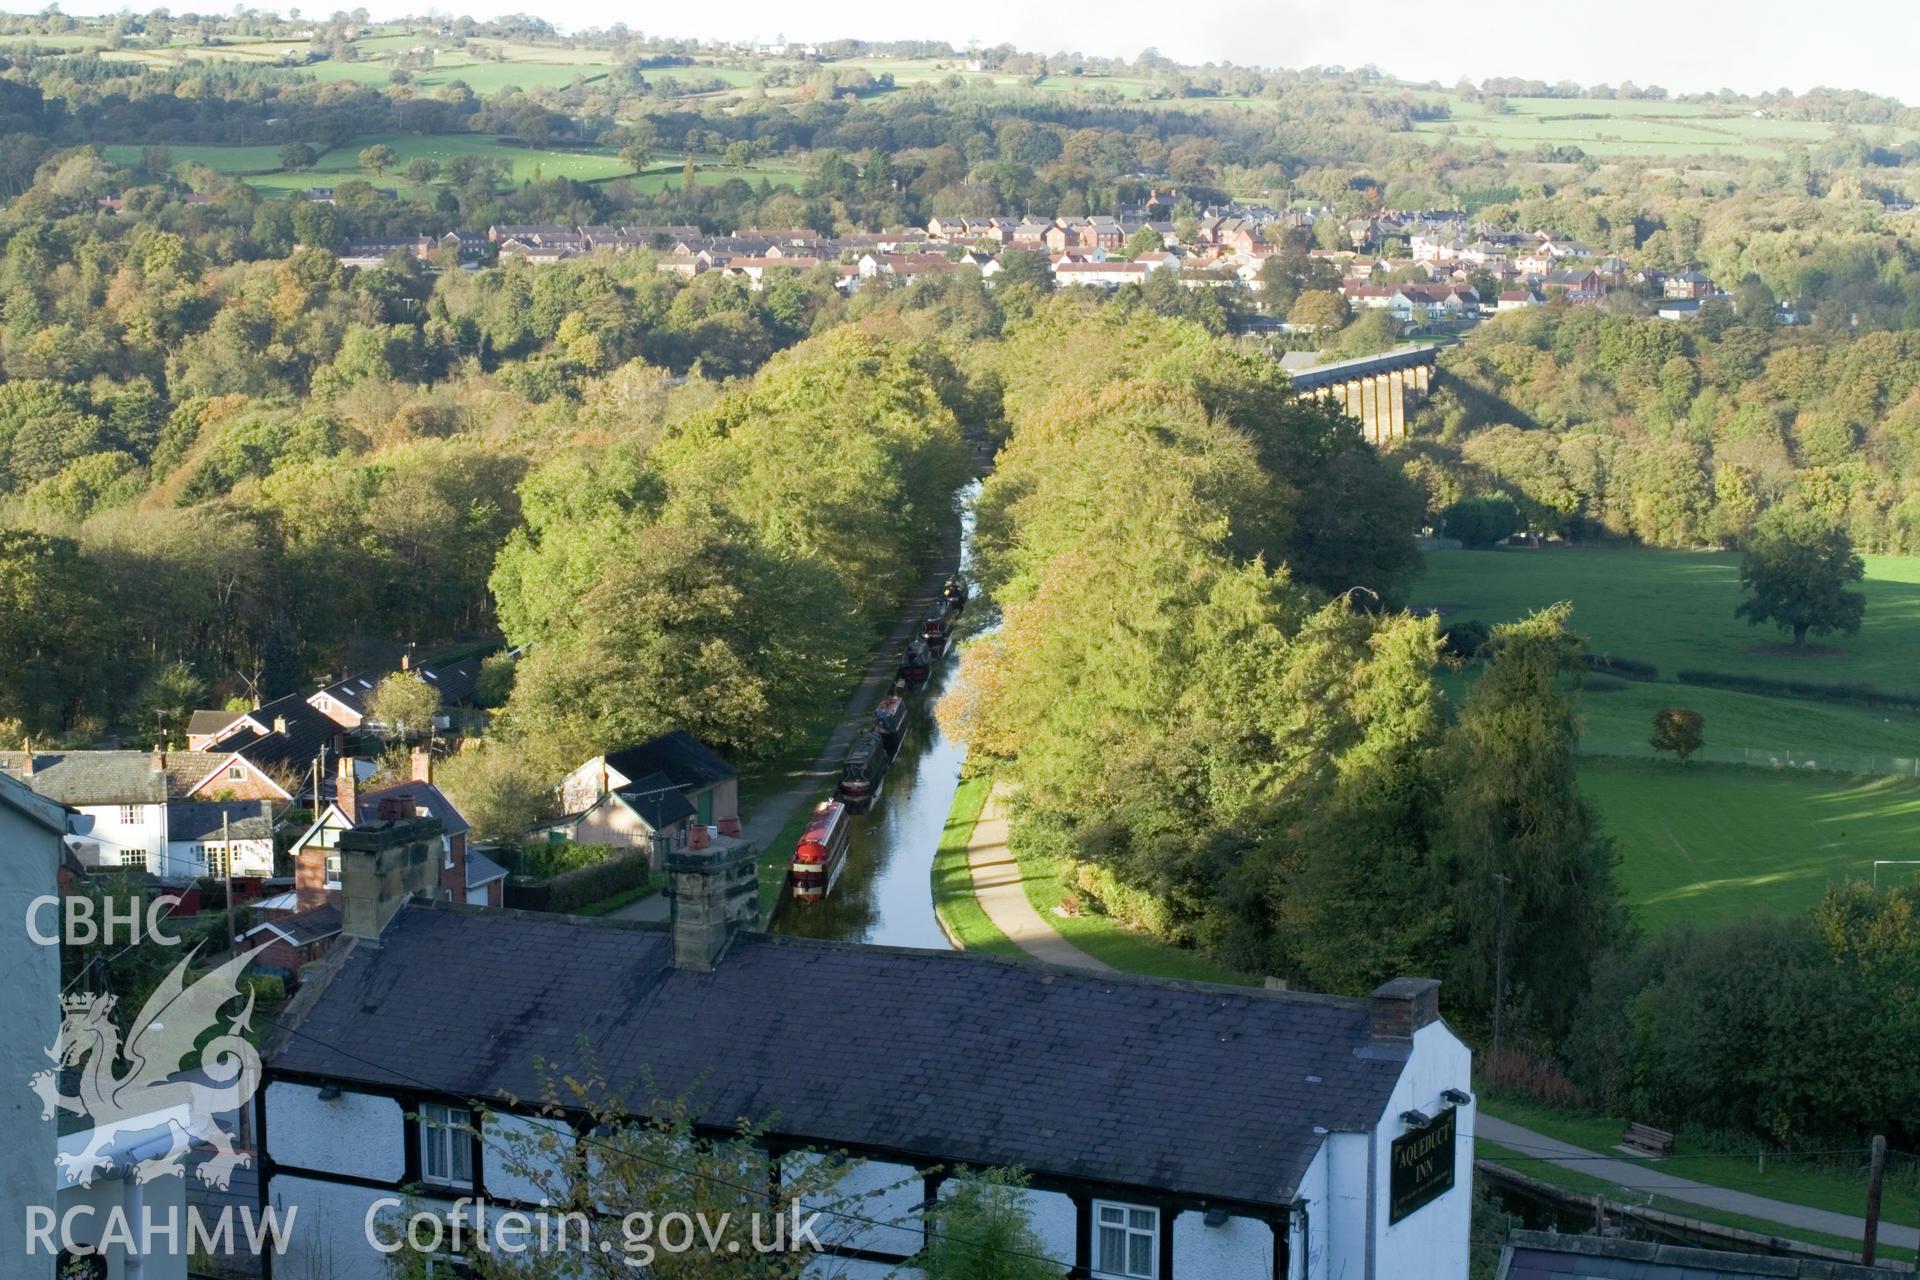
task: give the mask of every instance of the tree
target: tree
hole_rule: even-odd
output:
[[[1300,294],[1288,313],[1288,323],[1319,331],[1337,330],[1347,323],[1349,313],[1346,301],[1339,293],[1328,290],[1315,290]]]
[[[511,843],[520,839],[552,810],[553,794],[549,779],[521,753],[504,744],[490,743],[470,747],[447,758],[436,767],[435,779],[471,824],[474,840],[487,843]]]
[[[137,740],[151,732],[157,745],[184,744],[183,737],[187,720],[206,696],[206,684],[187,663],[176,661],[162,668],[149,677],[136,696],[131,717],[131,725]]]
[[[440,175],[440,163],[431,157],[419,156],[409,161],[406,170],[408,178],[416,184],[425,185],[433,182]]]
[[[1568,678],[1575,669],[1579,643],[1567,628],[1572,608],[1562,604],[1494,629],[1489,659],[1436,754],[1434,785],[1440,813],[1436,838],[1456,923],[1456,960],[1447,977],[1458,996],[1486,1009],[1498,998],[1496,973],[1504,967],[1507,993],[1523,996],[1522,1006],[1540,1028],[1553,1035],[1565,1027],[1596,959],[1618,940],[1625,923],[1613,877],[1614,851],[1576,780],[1573,760],[1580,727]]]
[[[943,1280],[1057,1280],[1061,1268],[1048,1260],[1046,1246],[1033,1227],[1025,1195],[1026,1180],[1019,1170],[989,1170],[979,1175],[956,1178],[942,1188],[942,1197],[926,1212],[928,1245],[916,1262],[917,1270]]]
[[[1164,252],[1165,244],[1162,234],[1149,227],[1141,227],[1128,238],[1124,247],[1124,253],[1132,259],[1145,254]]]
[[[304,142],[291,142],[282,147],[279,153],[280,166],[290,172],[300,172],[311,169],[317,161],[317,153],[312,146]]]
[[[1518,514],[1514,502],[1504,494],[1473,496],[1452,504],[1443,510],[1440,517],[1440,534],[1459,539],[1464,547],[1485,548],[1497,544],[1515,532],[1518,522]]]
[[[434,718],[441,706],[441,698],[437,690],[413,671],[400,671],[383,678],[375,688],[368,702],[368,717],[383,726],[388,736],[407,741],[431,732]]]
[[[398,156],[392,147],[383,143],[376,143],[360,150],[357,157],[360,167],[371,170],[378,176],[397,162]]]
[[[1776,509],[1760,519],[1743,561],[1740,580],[1748,596],[1734,612],[1754,626],[1769,622],[1792,634],[1795,650],[1803,647],[1807,635],[1858,634],[1865,607],[1864,594],[1844,589],[1846,584],[1864,579],[1864,565],[1845,532],[1816,513]]]
[[[1704,745],[1704,718],[1700,712],[1681,708],[1667,708],[1655,711],[1650,745],[1656,750],[1673,752],[1683,767],[1688,759]]]

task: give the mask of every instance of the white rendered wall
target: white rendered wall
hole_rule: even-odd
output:
[[[398,1183],[405,1174],[406,1111],[395,1099],[343,1089],[339,1098],[323,1101],[314,1086],[275,1080],[266,1091],[268,1153],[277,1163],[294,1167]]]
[[[855,1249],[905,1258],[918,1253],[924,1244],[923,1216],[919,1207],[925,1199],[925,1182],[920,1170],[908,1165],[868,1160],[848,1170],[836,1184],[836,1195],[820,1203],[873,1223],[869,1225],[843,1217],[823,1216],[814,1233],[828,1247]],[[818,1162],[817,1157],[798,1154],[782,1158],[782,1182],[788,1183]]]
[[[1417,1274],[1432,1280],[1464,1280],[1468,1269],[1472,1174],[1476,1104],[1460,1105],[1456,1114],[1455,1183],[1451,1190],[1390,1227],[1390,1142],[1404,1130],[1397,1117],[1410,1108],[1434,1116],[1449,1105],[1440,1096],[1447,1088],[1471,1092],[1470,1051],[1443,1023],[1435,1022],[1415,1032],[1413,1053],[1388,1104],[1376,1133],[1375,1227],[1377,1235],[1374,1275],[1381,1278]]]
[[[1070,1268],[1075,1260],[1078,1226],[1078,1215],[1072,1198],[1063,1193],[1027,1188],[1023,1194],[1031,1225],[1043,1246],[1042,1252],[1065,1268]],[[951,1194],[958,1184],[956,1180],[950,1179],[942,1183],[940,1193],[943,1198]]]
[[[1276,1237],[1272,1228],[1264,1221],[1242,1217],[1230,1217],[1220,1227],[1207,1227],[1203,1212],[1183,1211],[1173,1219],[1174,1275],[1182,1277],[1198,1276],[1213,1280],[1271,1280],[1274,1270]]]
[[[365,1225],[368,1212],[376,1201],[393,1194],[371,1189],[312,1181],[289,1175],[276,1175],[270,1182],[271,1200],[283,1223],[293,1214],[286,1253],[274,1263],[275,1280],[389,1280],[387,1259],[373,1249],[367,1238]],[[381,1227],[383,1238],[394,1230],[389,1226]]]
[[[554,1174],[562,1169],[576,1139],[571,1127],[557,1120],[488,1113],[481,1120],[483,1159],[482,1177],[488,1198],[537,1203],[558,1186]]]
[[[0,804],[0,969],[6,976],[0,987],[0,1073],[0,1256],[6,1259],[9,1272],[33,1280],[45,1280],[54,1274],[55,1258],[50,1254],[27,1255],[25,1206],[54,1207],[56,1122],[41,1119],[41,1101],[27,1086],[32,1076],[50,1065],[44,1053],[56,1040],[60,980],[58,946],[35,943],[27,930],[28,905],[34,898],[55,896],[61,838],[7,804]],[[38,914],[38,929],[49,937],[59,932],[58,912],[48,907]]]

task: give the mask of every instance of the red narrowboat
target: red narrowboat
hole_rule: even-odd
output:
[[[926,617],[923,627],[923,637],[935,652],[943,651],[951,635],[953,618],[956,611],[949,602],[941,601],[932,607]]]
[[[796,847],[788,878],[789,887],[795,901],[803,903],[820,902],[831,891],[845,863],[850,833],[850,822],[846,807],[837,801],[827,800],[818,804]]]

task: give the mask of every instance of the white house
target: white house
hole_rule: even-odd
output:
[[[79,812],[72,828],[87,869],[118,868],[163,874],[170,861],[172,807],[183,802],[258,800],[283,803],[292,797],[257,764],[238,753],[224,750],[176,752],[104,751],[46,752],[29,748],[20,752],[0,752],[0,771],[17,778],[38,794]]]
[[[271,805],[264,801],[171,801],[167,807],[167,843],[164,857],[153,870],[163,878],[200,877],[268,877],[274,874],[274,843]]]
[[[659,774],[691,804],[696,825],[718,826],[728,835],[739,834],[738,770],[687,732],[676,730],[633,746],[589,759],[570,772],[557,788],[564,821],[592,810],[609,793],[632,789],[642,781]]]
[[[839,1189],[860,1196],[856,1219],[823,1230],[835,1275],[868,1280],[896,1274],[924,1245],[922,1206],[971,1170],[1018,1166],[1028,1173],[1027,1205],[1048,1255],[1066,1272],[1109,1280],[1462,1280],[1467,1274],[1474,1116],[1468,1049],[1439,1018],[1435,981],[1397,978],[1364,1000],[1076,972],[974,953],[883,948],[746,932],[757,913],[753,853],[733,848],[670,854],[671,922],[612,922],[374,898],[338,963],[312,973],[299,1031],[273,1049],[257,1106],[269,1205],[297,1212],[291,1256],[327,1257],[338,1280],[380,1280],[386,1261],[367,1245],[361,1227],[382,1199],[410,1189],[417,1205],[450,1216],[463,1198],[481,1197],[496,1209],[533,1206],[540,1191],[513,1167],[511,1143],[539,1123],[523,1100],[543,1097],[543,1081],[603,1076],[631,1112],[668,1099],[688,1102],[700,1133],[735,1134],[742,1117],[769,1126],[755,1138],[785,1173],[827,1148],[860,1160]],[[353,904],[362,867],[349,853],[345,901]],[[445,974],[458,971],[463,994],[449,1001]]]

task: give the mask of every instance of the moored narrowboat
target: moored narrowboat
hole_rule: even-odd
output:
[[[953,620],[957,611],[951,603],[945,600],[936,603],[929,611],[923,625],[923,637],[935,653],[943,652],[951,636]]]
[[[843,764],[843,771],[835,794],[852,812],[861,813],[869,809],[880,792],[887,769],[891,762],[891,751],[875,729],[865,729],[858,734],[849,748]]]
[[[955,614],[963,610],[969,596],[969,586],[959,575],[948,576],[942,588],[942,596],[950,605]]]
[[[908,707],[904,698],[898,694],[890,694],[877,705],[873,713],[874,727],[891,750],[896,750],[904,734],[908,716]]]
[[[797,844],[788,877],[789,888],[795,901],[803,903],[820,902],[831,891],[845,863],[850,835],[850,823],[846,806],[835,800],[826,800],[819,803]]]
[[[923,639],[916,639],[907,647],[897,675],[912,690],[917,690],[926,684],[931,675],[933,656],[932,648]]]

